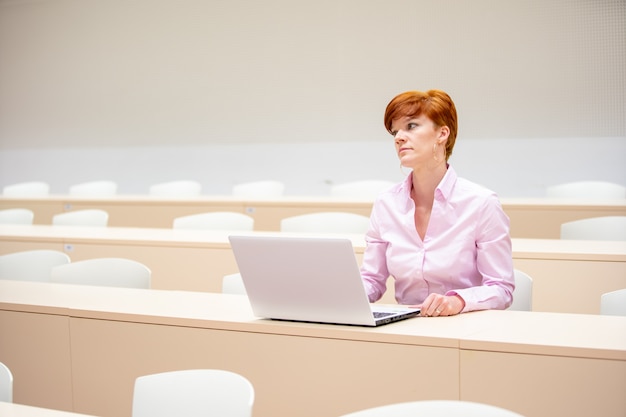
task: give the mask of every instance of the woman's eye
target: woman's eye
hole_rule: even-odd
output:
[[[392,131],[390,132],[393,137],[395,137],[397,135],[398,131]]]
[[[407,126],[409,130],[411,130],[417,127],[419,125],[416,123],[409,123]]]

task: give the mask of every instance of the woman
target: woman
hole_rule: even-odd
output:
[[[436,90],[426,92],[410,91],[396,96],[387,106],[384,118],[385,127],[393,136],[396,150],[401,166],[412,170],[405,180],[379,196],[373,205],[370,228],[366,235],[366,246],[361,272],[370,301],[375,302],[385,293],[387,277],[392,276],[395,280],[395,297],[399,304],[420,305],[424,316],[447,316],[469,311],[487,309],[504,309],[511,305],[514,280],[509,222],[495,193],[457,176],[455,171],[447,162],[453,150],[457,133],[457,117],[455,105],[446,92]]]

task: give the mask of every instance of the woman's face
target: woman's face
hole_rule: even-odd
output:
[[[397,154],[401,164],[404,167],[415,169],[420,167],[424,167],[428,164],[445,159],[445,140],[447,137],[447,127],[437,127],[434,122],[425,115],[413,116],[403,117],[393,120],[391,124],[391,133],[393,136]]]

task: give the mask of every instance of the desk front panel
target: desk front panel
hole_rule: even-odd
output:
[[[626,216],[626,206],[617,204],[613,205],[566,205],[555,202],[556,206],[550,207],[547,203],[539,203],[535,206],[529,205],[522,206],[514,204],[509,204],[503,203],[503,207],[506,213],[510,217],[511,236],[518,238],[529,238],[556,239],[560,238],[560,225],[563,223],[592,217],[611,216]]]
[[[130,417],[134,379],[141,375],[178,369],[201,368],[218,368],[237,372],[248,378],[255,387],[254,417],[333,417],[364,408],[395,402],[435,398],[458,399],[459,369],[458,349],[450,348],[359,341],[343,339],[305,337],[263,333],[206,329],[99,320],[72,318],[71,323],[75,411],[107,417]],[[422,375],[429,375],[427,384],[423,383]]]
[[[533,311],[596,314],[600,314],[600,296],[604,293],[619,289],[626,288],[626,262],[621,262],[567,259],[514,259],[514,266],[530,275],[533,279],[532,305]]]
[[[69,323],[69,317],[60,315],[45,314],[0,310],[0,361],[7,365],[14,375],[14,389],[13,402],[48,408],[71,411],[73,407]]]
[[[37,224],[48,225],[52,223],[52,219],[53,215],[64,212],[63,206],[63,202],[58,199],[48,198],[26,198],[22,199],[16,198],[8,198],[0,196],[0,209],[21,208],[32,210],[34,214],[33,224]]]
[[[526,417],[551,417],[555,416],[584,417],[597,415],[619,417],[626,416],[626,361],[582,358],[559,356],[462,350],[460,354],[460,400],[489,403],[509,409]]]
[[[152,273],[151,282],[151,288],[158,289],[217,292],[222,292],[222,276],[238,272],[238,268],[230,247],[194,247],[133,245],[112,245],[93,243],[77,243],[66,245],[67,252],[73,261],[77,261],[100,257],[120,257],[132,259],[142,263],[149,267]]]
[[[23,251],[36,250],[42,249],[55,250],[63,252],[65,248],[62,240],[38,239],[14,239],[0,238],[0,255]]]

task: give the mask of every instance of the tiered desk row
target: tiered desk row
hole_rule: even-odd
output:
[[[590,415],[626,416],[626,317],[502,311],[473,312],[452,317],[412,319],[376,328],[271,321],[253,317],[246,296],[201,292],[161,291],[0,280],[0,354],[16,371],[15,402],[106,417],[130,417],[133,384],[136,376],[169,370],[206,367],[232,370],[249,378],[256,390],[254,417],[334,417],[356,410],[394,402],[427,399],[457,399],[495,404],[530,417],[564,415],[586,417]]]
[[[38,225],[27,226],[5,225],[0,227],[0,254],[33,249],[52,249],[67,252],[73,261],[102,257],[123,257],[136,260],[148,266],[152,272],[152,288],[157,289],[221,292],[222,276],[238,272],[237,266],[228,241],[229,231],[198,231],[165,229],[110,227],[102,228]],[[513,238],[514,266],[533,277],[533,311],[598,314],[600,309],[599,302],[602,293],[626,287],[626,242],[590,241],[569,241],[554,239],[529,239]],[[351,240],[359,264],[365,247],[364,237],[360,235],[340,235]],[[382,302],[393,303],[393,288],[389,288]],[[256,234],[277,234],[281,232],[245,232]]]
[[[369,216],[372,204],[370,200],[343,200],[331,197],[284,197],[277,199],[247,199],[228,196],[204,196],[188,199],[168,199],[141,195],[137,196],[121,195],[111,198],[80,198],[59,195],[39,198],[16,198],[0,197],[0,209],[13,208],[28,208],[35,212],[35,224],[51,224],[53,215],[72,210],[99,208],[109,213],[109,226],[134,227],[170,228],[175,217],[211,211],[233,211],[247,214],[255,218],[255,231],[278,231],[280,227],[280,220],[286,217],[320,211],[343,211]],[[535,238],[558,239],[560,235],[560,223],[591,217],[626,215],[626,200],[590,201],[564,200],[538,198],[528,199],[501,199],[503,208],[511,220],[511,236],[522,238]]]
[[[190,201],[121,196],[111,199],[73,199],[52,196],[40,199],[0,199],[0,208],[29,208],[35,212],[35,226],[0,226],[0,254],[38,248],[65,250],[73,260],[112,256],[132,258],[151,267],[154,290],[85,287],[45,283],[0,281],[0,354],[15,372],[15,402],[106,417],[130,416],[133,383],[136,376],[168,370],[201,367],[229,369],[247,376],[258,390],[254,417],[308,416],[329,417],[392,402],[425,399],[462,399],[499,405],[529,417],[562,416],[626,415],[626,317],[599,316],[599,294],[626,287],[626,243],[558,240],[561,222],[605,215],[626,215],[626,202],[591,203],[502,200],[511,219],[514,265],[534,277],[533,312],[483,311],[446,318],[418,318],[373,329],[356,327],[269,321],[253,317],[246,297],[220,294],[222,276],[238,271],[225,232],[172,230],[173,217],[209,211],[239,211],[255,217],[255,233],[278,233],[280,218],[317,211],[345,211],[368,215],[372,202],[298,198],[252,201],[232,198],[202,197]],[[89,228],[49,226],[54,213],[96,207],[110,212],[109,228]],[[342,236],[351,239],[359,261],[364,249],[363,236]],[[392,288],[383,302],[393,302]]]

